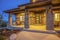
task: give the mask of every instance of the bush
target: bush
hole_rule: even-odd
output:
[[[0,27],[6,27],[7,25],[7,23],[6,22],[2,22],[0,25]]]
[[[7,26],[7,22],[3,20],[2,14],[0,14],[0,27],[6,27]]]
[[[0,40],[6,40],[6,37],[1,35],[0,36]]]
[[[2,27],[6,27],[7,25],[4,21],[1,25]]]

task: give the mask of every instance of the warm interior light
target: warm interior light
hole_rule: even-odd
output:
[[[55,17],[56,19],[58,14],[56,12]]]
[[[36,0],[33,0],[33,2],[36,2]]]
[[[56,12],[54,15],[54,22],[55,20],[54,24],[56,25],[54,29],[56,30],[60,30],[60,26],[59,28],[60,22],[60,12]]]
[[[23,19],[22,20],[23,16],[20,16],[20,21],[24,20]]]
[[[60,21],[60,13],[56,13],[54,17],[55,17],[55,21]]]
[[[36,25],[30,25],[29,30],[46,30],[46,25],[34,24]]]

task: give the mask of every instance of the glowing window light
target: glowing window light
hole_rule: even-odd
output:
[[[33,0],[33,2],[36,2],[36,0]]]
[[[60,21],[60,13],[56,13],[54,16],[55,20],[56,21]]]
[[[20,21],[24,21],[24,16],[20,16]]]
[[[56,18],[58,18],[58,14],[56,12],[55,17]]]

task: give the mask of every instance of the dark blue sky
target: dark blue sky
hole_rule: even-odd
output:
[[[30,2],[28,1],[30,0],[0,0],[0,14],[4,14],[1,16],[3,16],[3,20],[9,21],[8,20],[8,14],[7,14],[2,11],[15,8],[19,5],[25,4]],[[14,16],[13,17],[14,19]]]

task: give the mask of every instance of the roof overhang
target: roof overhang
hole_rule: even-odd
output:
[[[60,3],[56,2],[58,3],[54,2],[52,2],[52,5],[50,1],[43,1],[45,2],[40,2],[30,3],[22,5],[21,5],[17,8],[12,9],[8,10],[6,10],[3,12],[10,13],[14,13],[24,11],[25,9],[29,9],[40,8],[46,7],[46,6],[51,4],[54,8],[52,9],[56,10],[59,9],[60,10]],[[57,7],[58,5],[59,7]]]

